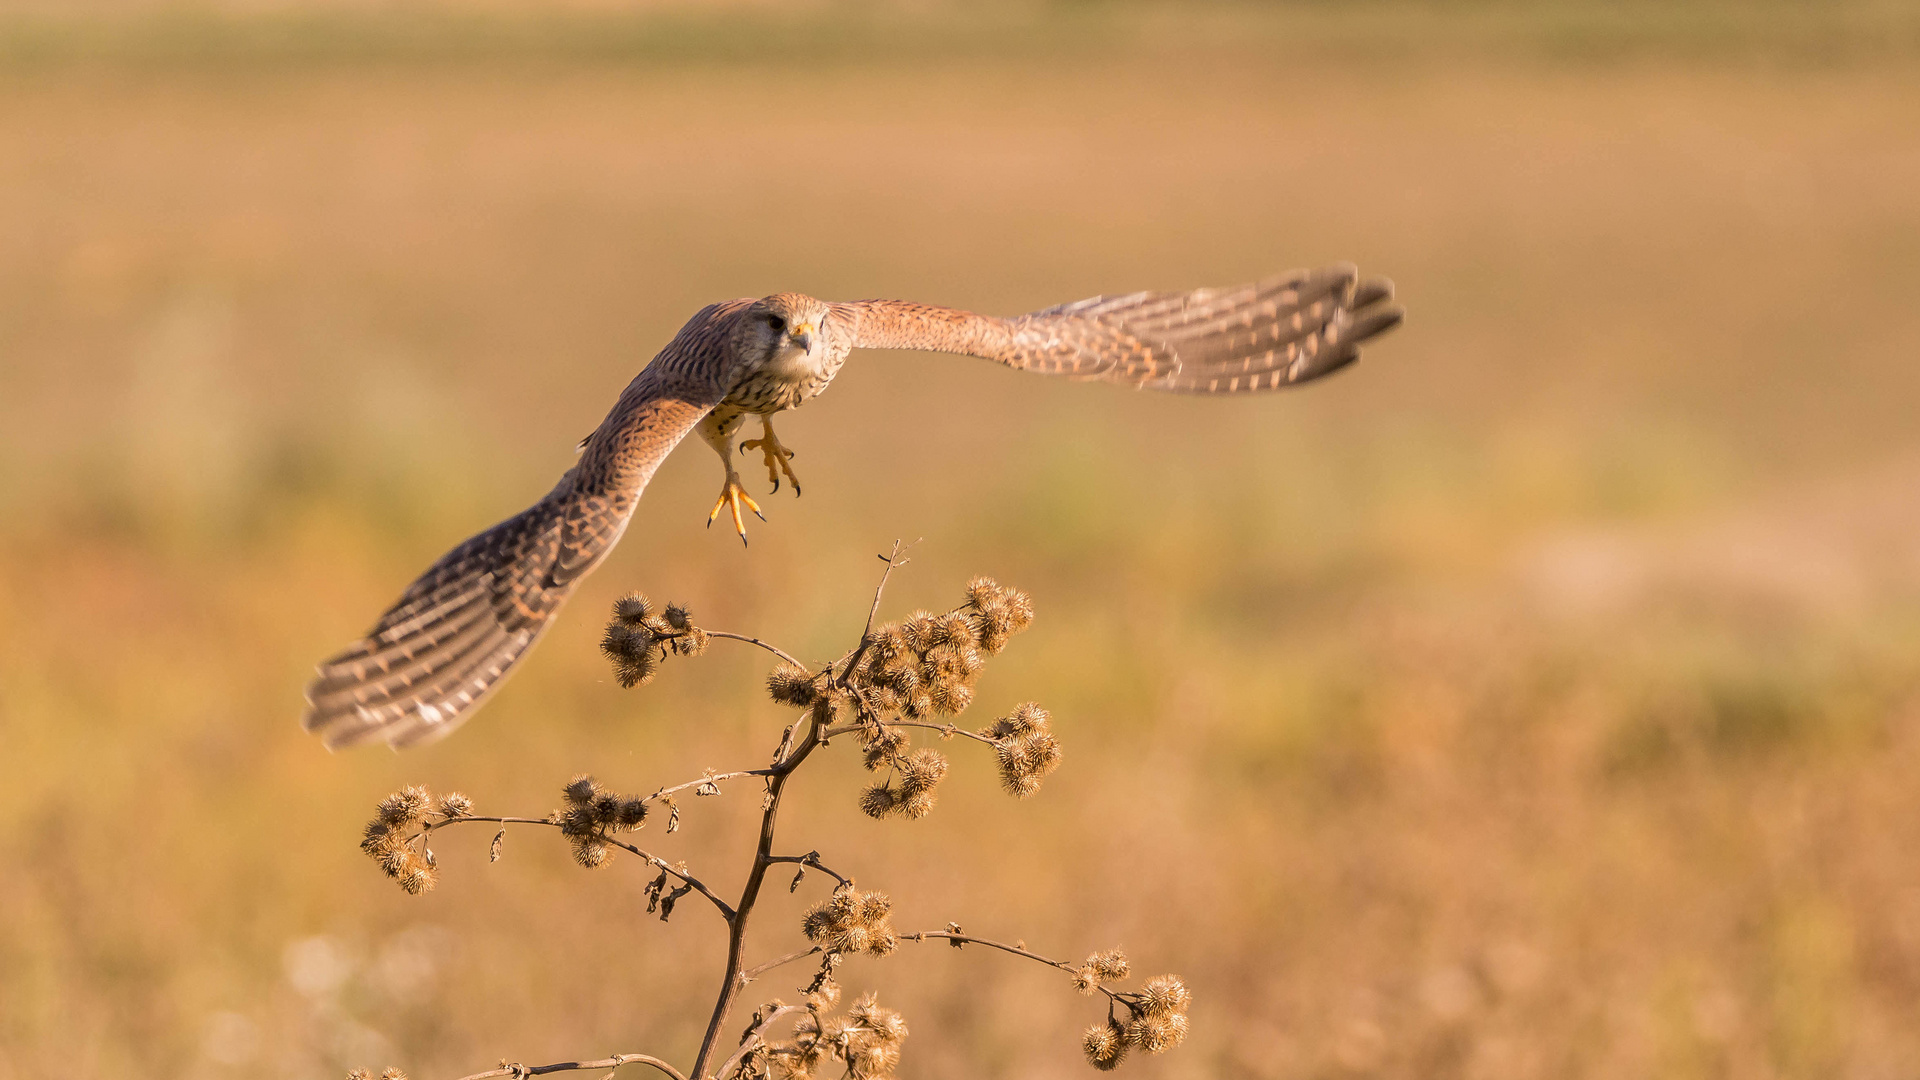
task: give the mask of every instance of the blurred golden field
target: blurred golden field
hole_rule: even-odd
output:
[[[582,872],[552,838],[515,833],[491,866],[482,829],[443,838],[439,889],[405,897],[354,846],[374,801],[404,782],[465,790],[489,813],[544,813],[577,770],[636,792],[764,759],[789,717],[760,694],[761,654],[720,647],[632,693],[615,687],[594,647],[606,603],[629,588],[688,602],[704,621],[824,658],[856,636],[886,545],[922,537],[887,609],[944,604],[981,571],[1032,591],[1041,618],[986,674],[975,723],[1031,697],[1053,708],[1068,759],[1038,796],[1015,803],[964,745],[932,818],[874,823],[857,814],[851,752],[800,775],[785,840],[892,894],[902,930],[947,923],[1063,956],[1124,944],[1141,972],[1179,971],[1197,992],[1188,1044],[1122,1067],[1132,1077],[1893,1078],[1920,1076],[1920,54],[1920,13],[1900,6],[1391,5],[1173,8],[597,5],[465,17],[432,5],[201,10],[98,2],[70,20],[51,5],[0,16],[0,843],[0,1077],[316,1077],[396,1063],[421,1079],[627,1050],[690,1058],[716,987],[722,936],[705,910],[650,920],[634,864]],[[327,754],[294,723],[309,665],[354,636],[444,548],[542,494],[629,378],[697,307],[788,288],[841,299],[883,294],[1010,314],[1100,292],[1222,284],[1343,257],[1396,279],[1410,319],[1347,374],[1293,394],[1213,402],[1054,382],[951,356],[859,353],[824,397],[782,422],[807,494],[772,498],[748,549],[702,523],[719,471],[697,444],[668,461],[627,537],[516,680],[456,737],[423,751]],[[1076,1033],[1100,1013],[1056,975],[989,954],[917,946],[842,971],[909,1017],[906,1077],[1085,1076]],[[647,842],[734,889],[758,800],[738,787]],[[812,883],[760,913],[754,955],[789,950]]]

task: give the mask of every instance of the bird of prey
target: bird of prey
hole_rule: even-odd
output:
[[[581,443],[579,461],[536,504],[458,545],[423,573],[363,638],[321,664],[307,691],[303,726],[332,749],[378,739],[403,748],[445,736],[483,704],[525,657],[579,581],[605,559],[626,528],[642,492],[665,456],[696,428],[725,465],[724,483],[707,523],[726,510],[743,540],[742,506],[759,515],[733,466],[732,439],[748,416],[759,417],[762,435],[739,446],[759,450],[776,491],[783,476],[798,491],[787,448],[776,438],[769,418],[823,392],[853,349],[910,349],[969,355],[1030,371],[1177,392],[1230,395],[1281,388],[1317,379],[1356,360],[1362,344],[1402,320],[1390,282],[1341,265],[1280,275],[1236,287],[1095,297],[1007,319],[888,299],[835,304],[794,293],[720,302],[701,309],[631,382],[597,429]]]

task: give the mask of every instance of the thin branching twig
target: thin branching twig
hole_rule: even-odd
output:
[[[714,631],[710,630],[705,633],[710,637],[740,641],[758,646],[772,653],[788,663],[796,667],[806,667],[802,663],[781,649],[757,637],[721,631]]]
[[[648,1065],[674,1080],[770,1080],[838,1061],[852,1080],[891,1078],[907,1028],[901,1017],[866,995],[835,1016],[841,993],[834,974],[845,955],[888,955],[898,942],[885,893],[857,891],[853,877],[827,865],[820,852],[774,854],[780,811],[792,775],[835,737],[849,736],[860,746],[864,766],[884,777],[861,795],[861,808],[874,817],[920,817],[930,810],[949,763],[933,748],[911,749],[909,731],[926,730],[991,746],[1004,787],[1017,796],[1030,794],[1061,757],[1046,711],[1028,702],[976,732],[932,717],[956,715],[971,703],[976,673],[1032,616],[1026,596],[982,578],[969,584],[966,603],[939,614],[923,612],[881,627],[875,622],[891,572],[906,564],[906,544],[894,542],[857,643],[839,658],[812,671],[783,649],[753,636],[704,630],[677,604],[658,612],[638,594],[621,599],[602,643],[623,686],[644,685],[668,656],[697,656],[711,637],[757,645],[785,663],[767,681],[772,698],[802,711],[784,730],[767,768],[715,772],[639,796],[621,796],[584,775],[565,785],[566,807],[543,818],[477,815],[465,795],[434,797],[423,788],[408,788],[383,801],[361,847],[410,893],[433,887],[437,862],[426,842],[436,830],[466,821],[499,825],[489,857],[497,860],[507,826],[532,825],[558,829],[573,843],[575,858],[588,868],[606,864],[615,849],[631,853],[659,874],[647,888],[648,910],[668,919],[678,898],[697,891],[719,912],[729,935],[724,973],[693,1066],[684,1074],[660,1058],[639,1054],[537,1066],[509,1063],[463,1080]],[[723,783],[750,777],[764,781],[757,841],[737,898],[730,902],[686,868],[615,834],[643,828],[655,803],[670,808],[666,833],[676,831],[681,808],[674,796],[691,789],[697,797],[719,795]],[[1102,992],[1109,1001],[1107,1020],[1084,1037],[1087,1056],[1099,1069],[1112,1068],[1129,1045],[1159,1053],[1186,1034],[1186,988],[1166,975],[1136,991],[1116,991],[1103,984],[1128,977],[1126,959],[1115,949],[1074,965],[1014,945],[977,937],[949,928],[904,935],[905,940],[975,944],[1023,957],[1067,973],[1084,993]],[[749,924],[773,867],[795,865],[791,892],[812,869],[833,880],[830,896],[809,910],[801,929],[811,944],[750,966],[745,961]],[[746,987],[774,970],[817,955],[821,963],[800,1004],[766,1000],[723,1061],[722,1034]],[[772,1029],[791,1020],[790,1034],[776,1040]]]
[[[539,1066],[527,1066],[516,1063],[505,1063],[499,1068],[470,1075],[460,1080],[486,1080],[493,1077],[513,1077],[517,1080],[521,1078],[565,1071],[586,1070],[611,1070],[627,1064],[645,1064],[676,1080],[688,1080],[684,1075],[668,1063],[658,1058],[642,1054],[623,1054],[600,1060],[562,1062]]]

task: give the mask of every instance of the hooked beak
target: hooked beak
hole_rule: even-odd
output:
[[[793,328],[790,337],[794,344],[803,351],[810,352],[813,338],[814,327],[812,323],[803,323]]]

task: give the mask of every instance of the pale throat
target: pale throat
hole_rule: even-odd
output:
[[[817,340],[813,351],[802,350],[789,341],[784,341],[776,348],[764,367],[769,371],[782,376],[801,377],[816,372],[819,367],[819,361],[815,354],[824,352]]]

